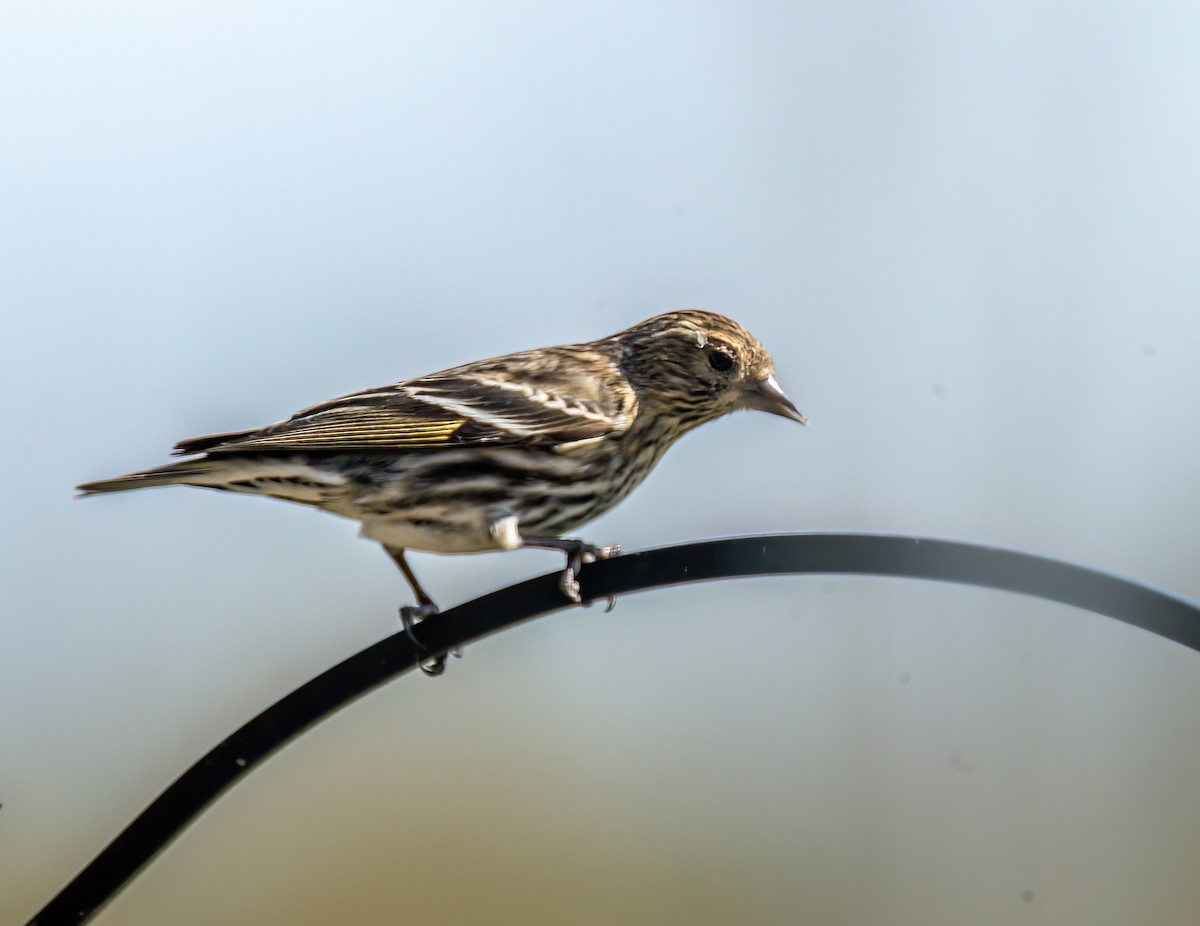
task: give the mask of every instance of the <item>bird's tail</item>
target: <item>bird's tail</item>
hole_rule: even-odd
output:
[[[76,487],[81,497],[169,485],[211,485],[212,482],[203,478],[218,469],[219,464],[211,460],[199,459],[188,461],[183,461],[148,470],[82,484]]]

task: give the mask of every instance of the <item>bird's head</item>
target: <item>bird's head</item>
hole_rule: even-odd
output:
[[[638,390],[643,407],[651,403],[657,412],[677,416],[683,431],[738,409],[749,408],[769,412],[806,425],[807,420],[774,380],[774,362],[768,351],[740,324],[722,315],[693,308],[656,316],[619,333],[612,339],[621,347],[621,367]]]

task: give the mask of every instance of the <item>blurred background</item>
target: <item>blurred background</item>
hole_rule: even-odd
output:
[[[706,537],[803,529],[901,532],[1017,546],[1200,596],[1200,169],[1200,11],[1182,2],[797,2],[49,4],[8,0],[0,33],[0,270],[5,434],[0,669],[0,923],[23,923],[182,770],[250,716],[332,663],[394,631],[407,592],[393,565],[348,522],[283,504],[187,489],[73,501],[74,484],[162,463],[178,438],[269,423],[321,399],[501,352],[602,336],[662,310],[694,305],[736,316],[776,354],[779,379],[813,423],[807,430],[765,415],[735,415],[687,437],[625,505],[585,530],[589,540],[637,548]],[[893,580],[813,577],[730,582],[623,598],[613,614],[572,610],[471,646],[441,680],[403,677],[309,732],[224,797],[98,917],[99,924],[452,923],[1193,924],[1200,904],[1200,655],[1112,620],[1000,593]],[[558,557],[534,552],[451,558],[414,554],[413,565],[444,606],[558,566]]]

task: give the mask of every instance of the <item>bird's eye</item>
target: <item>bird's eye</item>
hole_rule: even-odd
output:
[[[730,370],[734,364],[734,359],[731,354],[724,350],[717,349],[709,352],[708,359],[711,367],[720,372],[725,372]]]

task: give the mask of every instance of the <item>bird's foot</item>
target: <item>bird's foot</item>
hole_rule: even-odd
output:
[[[414,629],[416,624],[438,614],[440,609],[431,601],[426,601],[414,606],[401,606],[400,611],[400,618],[406,634],[415,647],[424,656],[430,652],[417,637]],[[439,676],[445,672],[446,654],[442,653],[419,663],[419,667],[424,674],[430,677]],[[461,650],[455,648],[449,653],[457,658],[461,658]]]
[[[578,576],[583,563],[608,559],[620,554],[621,548],[619,544],[601,547],[577,540],[567,551],[567,564],[559,579],[559,587],[566,597],[576,603],[582,603]],[[609,595],[605,613],[610,612],[615,605],[615,598]]]
[[[569,564],[560,575],[559,582],[560,589],[567,598],[576,603],[581,603],[581,594],[580,587],[577,576],[577,569],[573,569]]]

